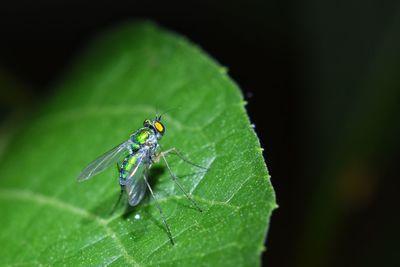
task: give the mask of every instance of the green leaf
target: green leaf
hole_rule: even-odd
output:
[[[116,266],[254,266],[259,264],[271,212],[276,207],[274,194],[262,155],[260,145],[247,117],[242,96],[238,88],[228,77],[225,70],[181,36],[162,30],[150,23],[126,24],[107,32],[90,46],[56,90],[55,94],[12,141],[0,162],[0,241],[2,245],[0,252],[0,265],[21,266],[25,265]],[[127,211],[122,204],[114,214],[110,213],[120,191],[116,167],[82,183],[77,183],[76,178],[83,167],[99,155],[128,138],[131,133],[141,127],[145,118],[154,118],[156,112],[178,107],[162,117],[167,130],[160,143],[164,149],[177,146],[191,161],[210,168],[205,172],[171,155],[168,159],[172,169],[178,175],[183,186],[204,209],[202,213],[196,210],[173,183],[163,165],[158,165],[152,184],[173,234],[176,244],[172,247],[154,201],[149,196],[138,206]]]

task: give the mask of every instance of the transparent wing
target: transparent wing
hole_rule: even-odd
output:
[[[145,182],[143,178],[144,173],[147,172],[148,166],[146,160],[147,153],[143,152],[142,154],[137,155],[138,159],[135,165],[132,169],[128,176],[125,184],[125,188],[128,195],[128,201],[131,206],[135,206],[140,203],[143,198],[146,191],[146,186]]]
[[[104,170],[110,166],[116,163],[129,153],[129,147],[131,144],[133,142],[129,139],[105,153],[93,161],[87,166],[81,172],[77,179],[79,181],[83,181],[88,179],[96,175]]]

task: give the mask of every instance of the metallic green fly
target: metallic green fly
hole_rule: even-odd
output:
[[[119,173],[119,183],[121,187],[121,191],[117,202],[115,208],[120,201],[123,194],[126,190],[129,206],[137,206],[143,198],[147,187],[152,196],[159,211],[171,243],[174,244],[174,242],[168,223],[148,181],[150,167],[161,159],[163,160],[167,168],[172,179],[184,194],[201,213],[202,209],[199,206],[184,189],[177,179],[177,177],[171,169],[166,159],[167,154],[174,154],[181,158],[185,162],[202,169],[207,169],[194,163],[184,157],[176,148],[172,148],[165,151],[158,152],[160,147],[159,141],[165,133],[165,127],[161,122],[161,116],[157,115],[153,121],[146,119],[143,124],[143,127],[139,129],[131,135],[129,139],[110,150],[96,159],[83,169],[77,179],[79,181],[84,181],[98,174],[116,163]]]

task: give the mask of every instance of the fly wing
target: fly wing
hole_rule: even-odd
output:
[[[146,191],[146,185],[144,180],[142,177],[138,177],[138,179],[134,179],[128,180],[126,186],[126,190],[128,194],[128,201],[130,206],[134,206],[138,205],[143,198]]]
[[[131,170],[131,171],[128,175],[125,185],[125,188],[128,195],[128,201],[131,206],[137,206],[143,198],[146,191],[146,186],[145,181],[143,175],[147,172],[148,166],[146,160],[147,153],[143,152],[142,154],[138,154],[138,159],[135,165]]]
[[[105,153],[93,161],[87,166],[81,172],[77,179],[79,181],[83,181],[88,179],[94,176],[103,171],[110,166],[117,163],[122,157],[127,155],[129,152],[128,148],[132,142],[130,139],[124,142]]]

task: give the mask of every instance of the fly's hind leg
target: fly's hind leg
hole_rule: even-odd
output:
[[[114,213],[118,206],[122,198],[124,190],[125,190],[123,185],[121,185],[121,189],[117,202],[115,203],[113,208],[111,212],[111,215],[114,214]]]

